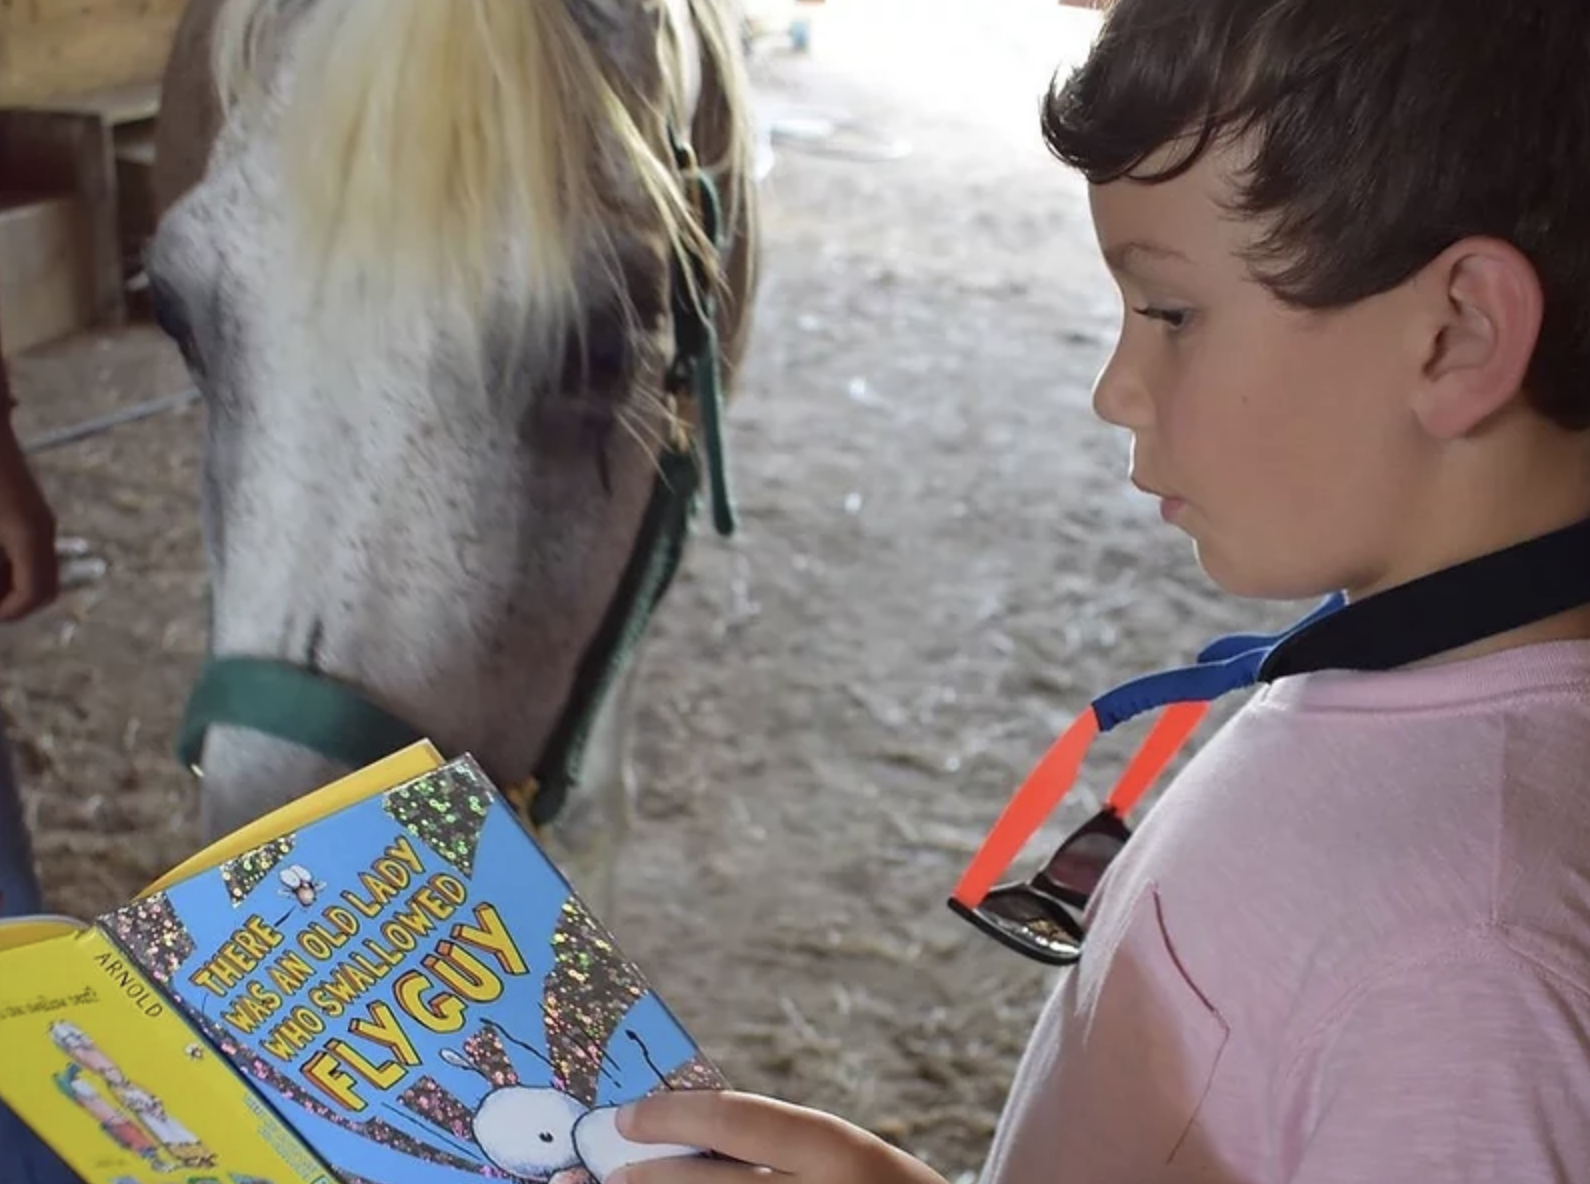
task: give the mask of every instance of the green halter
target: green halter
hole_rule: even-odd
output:
[[[531,782],[507,794],[532,826],[545,826],[557,816],[579,776],[592,727],[615,678],[645,630],[678,570],[697,506],[703,464],[694,439],[687,433],[670,441],[660,453],[653,488],[633,550],[600,627],[584,653],[563,712],[548,739]],[[178,759],[198,771],[208,730],[215,725],[250,729],[296,744],[348,767],[362,767],[425,737],[417,728],[371,700],[359,688],[281,660],[248,656],[210,655],[186,705],[177,748]],[[698,411],[716,529],[727,538],[737,527],[729,485],[722,425],[721,353],[708,259],[677,250],[670,271],[675,354],[667,376],[668,392],[692,400]],[[714,182],[670,128],[670,145],[683,179],[694,190],[705,240],[722,253],[722,202]]]

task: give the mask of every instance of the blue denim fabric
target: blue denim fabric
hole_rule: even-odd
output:
[[[4,721],[0,719],[0,917],[36,913],[43,907],[30,842],[25,826],[10,745],[4,735]],[[81,1179],[0,1102],[0,1180],[7,1184],[82,1184]]]

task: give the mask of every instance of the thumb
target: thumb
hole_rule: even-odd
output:
[[[628,1105],[618,1114],[619,1133],[637,1142],[665,1142],[700,1147],[745,1164],[759,1165],[781,1173],[834,1176],[821,1170],[838,1159],[849,1159],[862,1145],[864,1134],[834,1116],[776,1099],[741,1092],[692,1089],[654,1093]]]

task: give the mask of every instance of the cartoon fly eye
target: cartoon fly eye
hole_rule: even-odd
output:
[[[574,1128],[587,1107],[557,1089],[511,1086],[495,1089],[480,1103],[470,1125],[478,1146],[497,1167],[514,1175],[546,1181],[561,1172],[582,1166],[574,1140]]]

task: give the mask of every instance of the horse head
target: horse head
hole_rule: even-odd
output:
[[[201,508],[210,590],[210,664],[190,706],[185,754],[202,773],[204,834],[215,838],[396,745],[411,730],[451,753],[470,751],[502,786],[538,785],[552,744],[568,747],[571,704],[595,702],[590,660],[629,584],[668,456],[699,457],[693,435],[712,414],[698,398],[711,357],[681,368],[681,343],[721,344],[727,366],[740,356],[755,244],[739,35],[720,0],[467,0],[194,0],[177,35],[157,142],[157,195],[165,207],[146,262],[160,322],[178,344],[205,400]],[[593,780],[620,778],[625,693],[611,695],[592,732],[606,745],[587,768]],[[702,197],[719,197],[725,233],[714,243]],[[610,800],[591,826],[616,827]],[[556,811],[524,801],[539,823]]]

